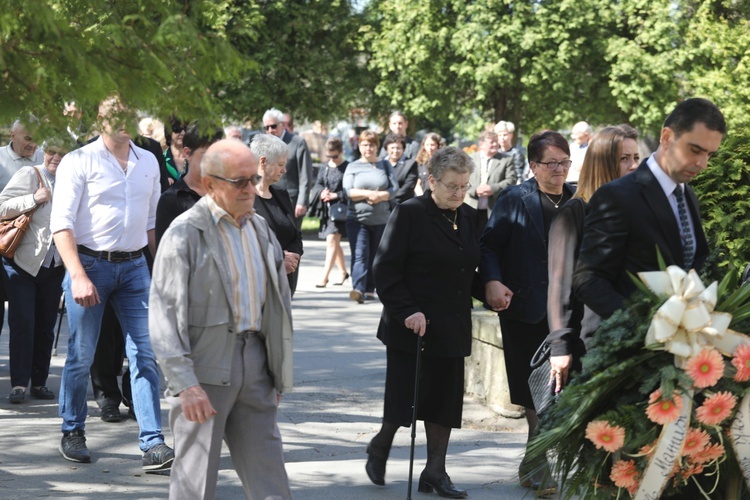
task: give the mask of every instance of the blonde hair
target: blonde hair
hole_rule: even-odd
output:
[[[576,192],[574,196],[587,202],[593,194],[599,187],[620,177],[620,170],[619,163],[623,141],[627,138],[632,138],[632,127],[628,132],[619,126],[609,126],[596,133],[590,141],[583,162]]]

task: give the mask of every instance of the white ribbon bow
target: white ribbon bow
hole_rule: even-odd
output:
[[[742,340],[726,338],[728,331],[736,335],[728,329],[732,316],[727,313],[714,311],[717,300],[717,283],[713,282],[708,288],[704,286],[696,272],[692,270],[688,273],[677,266],[669,266],[666,271],[648,272],[639,273],[640,279],[656,294],[669,296],[665,303],[659,308],[653,318],[646,336],[646,346],[661,342],[667,351],[676,355],[678,364],[682,364],[689,358],[698,354],[702,348],[708,344],[713,345],[729,357]]]

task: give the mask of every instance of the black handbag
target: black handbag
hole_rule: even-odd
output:
[[[348,213],[348,205],[343,202],[338,202],[329,205],[329,220],[336,222],[343,222],[346,220]]]
[[[537,415],[540,415],[553,404],[556,398],[555,392],[555,382],[550,380],[551,365],[550,360],[550,345],[545,339],[539,347],[532,358],[530,364],[532,370],[528,380],[530,391],[536,411]]]

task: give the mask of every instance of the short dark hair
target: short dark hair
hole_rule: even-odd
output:
[[[527,153],[529,161],[539,162],[542,158],[546,149],[550,147],[556,147],[560,149],[569,156],[570,154],[569,144],[563,135],[558,132],[550,130],[545,130],[532,136],[527,146]]]
[[[341,139],[337,137],[330,137],[326,142],[325,147],[327,151],[334,151],[343,152],[343,143]]]
[[[725,120],[723,115],[717,106],[709,100],[702,98],[690,98],[678,104],[665,120],[663,127],[671,129],[677,137],[686,132],[690,132],[696,123],[701,122],[710,130],[719,132],[723,135],[726,135],[727,129]]]
[[[188,147],[192,152],[203,147],[207,147],[223,138],[223,130],[219,128],[201,128],[197,123],[193,122],[187,126],[183,140],[183,147]]]
[[[399,134],[391,133],[384,138],[383,144],[383,148],[387,148],[390,144],[395,143],[399,143],[405,148],[406,146],[405,137]]]

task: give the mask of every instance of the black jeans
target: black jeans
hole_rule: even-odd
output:
[[[9,349],[11,381],[12,386],[28,387],[30,381],[33,387],[46,386],[54,338],[54,329],[62,291],[61,285],[65,271],[63,266],[49,268],[41,267],[37,275],[33,276],[17,266],[13,260],[3,257],[3,281],[7,289],[12,291],[8,296]]]
[[[102,320],[101,329],[93,364],[90,369],[90,373],[95,400],[100,408],[109,405],[119,406],[121,402],[130,407],[132,403],[129,369],[122,374],[122,391],[118,385],[118,377],[122,369],[125,352],[124,340],[122,329],[112,306],[107,302]]]

